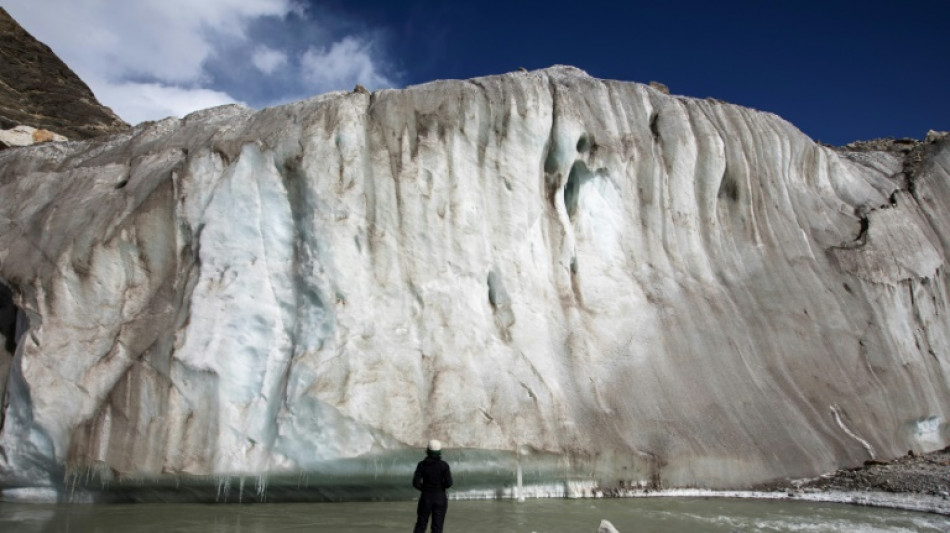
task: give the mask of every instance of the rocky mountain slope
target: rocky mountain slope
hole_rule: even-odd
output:
[[[642,84],[594,79],[572,67],[555,68],[459,81],[440,81],[400,90],[328,94],[262,112],[231,106],[137,127],[127,134],[59,147],[39,146],[0,153],[0,280],[10,289],[0,329],[6,336],[0,478],[5,493],[43,486],[55,492],[110,487],[189,481],[223,489],[236,476],[255,476],[259,490],[332,472],[364,472],[371,488],[387,479],[402,484],[414,449],[437,437],[453,450],[470,487],[491,487],[491,472],[513,472],[517,449],[529,483],[553,487],[577,479],[671,486],[738,487],[780,478],[805,477],[865,461],[946,447],[950,409],[946,253],[950,228],[950,140],[936,133],[912,150],[830,150],[775,115],[714,101],[668,95]]]
[[[7,129],[20,125],[48,129],[72,139],[84,139],[105,134],[127,131],[130,127],[108,108],[101,105],[85,83],[77,76],[45,45],[35,39],[18,24],[4,9],[0,8],[0,128]]]

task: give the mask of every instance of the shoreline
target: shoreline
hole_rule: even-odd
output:
[[[607,492],[595,489],[583,495],[548,495],[530,494],[520,500],[509,497],[486,497],[475,494],[454,495],[449,499],[457,501],[515,501],[551,499],[623,499],[668,498],[711,498],[798,501],[816,503],[843,504],[938,514],[950,517],[950,498],[920,493],[907,493],[876,491],[802,490],[797,489],[779,490],[735,490],[680,488],[654,490],[638,489]],[[64,502],[55,491],[31,489],[7,490],[0,501],[10,503],[88,505],[100,503],[115,503],[80,497]],[[242,502],[220,502],[219,505],[255,505],[257,501],[249,500]],[[182,503],[160,500],[159,503]],[[308,503],[303,500],[295,503]]]
[[[838,503],[931,513],[950,516],[950,446],[941,450],[925,454],[911,453],[889,461],[871,460],[859,467],[841,469],[812,478],[791,480],[779,480],[741,489],[674,488],[652,488],[644,486],[603,486],[592,480],[577,480],[538,485],[459,491],[449,495],[452,500],[514,500],[560,498],[570,499],[657,498],[728,498]],[[342,501],[348,498],[328,498],[315,486],[300,492],[301,487],[268,482],[252,477],[245,491],[245,481],[242,475],[235,483],[237,494],[231,494],[232,477],[220,478],[214,485],[182,483],[181,480],[138,484],[122,488],[122,480],[101,484],[101,492],[73,486],[67,496],[52,487],[10,487],[0,490],[0,501],[9,502],[55,503],[164,502],[251,503],[257,501]],[[402,498],[395,490],[390,496],[397,500]]]
[[[859,467],[841,469],[812,478],[776,481],[744,489],[656,488],[623,486],[605,487],[592,481],[565,483],[560,493],[555,486],[523,486],[518,493],[512,486],[506,489],[504,496],[492,491],[463,493],[454,495],[453,499],[466,500],[489,499],[522,499],[565,498],[569,499],[676,498],[725,498],[821,502],[875,507],[938,514],[950,516],[950,445],[944,449],[924,454],[910,452],[906,455],[889,461],[871,460]]]
[[[816,502],[839,503],[950,515],[950,445],[944,449],[924,454],[910,452],[906,455],[889,461],[869,460],[859,467],[842,469],[813,478],[773,482],[745,490],[679,489],[616,489],[609,492],[612,497],[719,497],[794,500]]]
[[[886,508],[898,510],[933,513],[950,516],[950,499],[939,496],[914,493],[895,493],[879,491],[818,491],[800,492],[792,491],[717,490],[707,489],[666,489],[653,491],[631,491],[626,494],[620,494],[610,497],[625,498],[720,498],[799,501],[818,503],[831,503]]]

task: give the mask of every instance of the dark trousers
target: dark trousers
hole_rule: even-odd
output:
[[[430,514],[432,519],[431,533],[442,533],[445,517],[447,510],[447,498],[444,491],[436,492],[423,492],[419,499],[417,507],[417,521],[414,529],[414,533],[425,533]]]

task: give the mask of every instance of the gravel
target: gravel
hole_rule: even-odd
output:
[[[844,469],[815,478],[794,483],[793,489],[808,491],[872,491],[915,494],[937,496],[950,499],[950,446],[942,450],[926,454],[909,454],[891,461],[868,461],[860,468]]]

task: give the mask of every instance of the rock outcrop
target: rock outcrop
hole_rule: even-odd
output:
[[[130,127],[110,110],[99,103],[87,85],[60,60],[48,47],[34,38],[19,25],[4,9],[0,8],[0,128],[8,129],[21,125],[50,130],[72,139],[85,139],[101,135],[127,131]]]
[[[949,439],[950,357],[946,252],[950,235],[950,141],[938,134],[921,145],[909,179],[902,151],[840,152],[817,144],[776,115],[706,100],[667,95],[646,85],[594,79],[575,68],[559,67],[460,81],[440,81],[400,90],[338,92],[259,112],[233,105],[137,127],[127,134],[63,146],[43,145],[0,153],[0,278],[10,291],[3,320],[6,389],[0,443],[0,484],[63,490],[64,473],[94,471],[95,487],[178,476],[220,476],[257,476],[259,491],[269,476],[298,476],[332,465],[363,465],[374,484],[386,476],[405,485],[397,455],[436,437],[463,454],[467,472],[513,462],[517,447],[528,485],[572,477],[657,486],[736,487],[778,478],[808,476],[872,459],[943,448]]]
[[[0,130],[0,148],[29,146],[37,143],[48,142],[63,142],[68,140],[66,137],[47,130],[20,125],[8,130]]]

